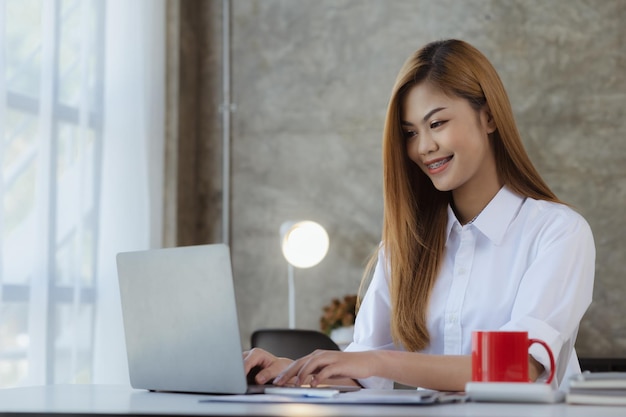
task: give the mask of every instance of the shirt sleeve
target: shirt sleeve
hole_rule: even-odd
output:
[[[563,209],[541,222],[543,230],[539,232],[534,253],[534,258],[529,261],[529,266],[521,281],[515,303],[513,307],[510,321],[503,326],[503,330],[528,330],[529,338],[543,339],[551,348],[556,364],[555,375],[553,385],[560,385],[572,355],[579,324],[592,299],[595,265],[595,248],[591,229],[583,217],[569,209]],[[549,355],[540,344],[532,344],[530,354],[546,368],[542,378],[546,378],[550,370]]]
[[[392,340],[390,328],[390,319],[391,305],[389,289],[382,246],[378,254],[378,258],[371,281],[361,304],[355,321],[354,340],[344,351],[349,352],[355,352],[371,350],[398,350]],[[387,389],[393,388],[393,381],[378,377],[372,377],[364,379],[360,379],[359,383],[366,388]]]

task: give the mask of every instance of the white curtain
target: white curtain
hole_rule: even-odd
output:
[[[0,0],[0,190],[0,387],[21,385],[82,382],[125,383],[128,378],[115,263],[116,252],[161,246],[164,115],[164,62],[165,0]]]
[[[165,0],[107,0],[105,91],[104,97],[105,107],[103,181],[100,219],[101,229],[101,241],[98,254],[100,259],[95,341],[95,358],[94,381],[98,383],[114,383],[128,380],[128,374],[114,255],[119,252],[160,246],[162,239],[162,219],[165,79],[164,66]]]

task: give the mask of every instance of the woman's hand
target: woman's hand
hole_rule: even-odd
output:
[[[279,358],[264,350],[259,348],[255,348],[243,352],[244,365],[245,375],[251,375],[251,371],[254,379],[254,383],[262,385],[272,381],[275,377],[289,366],[292,362],[292,360],[287,358]]]
[[[366,378],[375,375],[376,355],[376,351],[360,352],[348,352],[318,350],[293,362],[273,380],[275,385],[284,385],[288,383],[292,383],[297,386],[305,384],[309,384],[313,387],[332,379],[334,384],[338,378],[348,378],[352,380],[352,383],[356,384],[355,379]]]

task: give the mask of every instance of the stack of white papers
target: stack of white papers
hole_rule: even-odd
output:
[[[626,372],[585,372],[580,375],[573,377],[569,383],[569,388],[566,397],[567,402],[573,404],[591,404],[614,405],[626,405]]]

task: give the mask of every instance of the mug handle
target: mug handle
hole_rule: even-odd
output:
[[[549,384],[551,383],[554,377],[555,369],[555,362],[553,354],[550,348],[547,343],[542,340],[538,339],[529,339],[529,343],[528,347],[530,348],[531,345],[535,343],[539,343],[540,344],[545,348],[548,353],[550,361],[550,374],[546,383]]]

